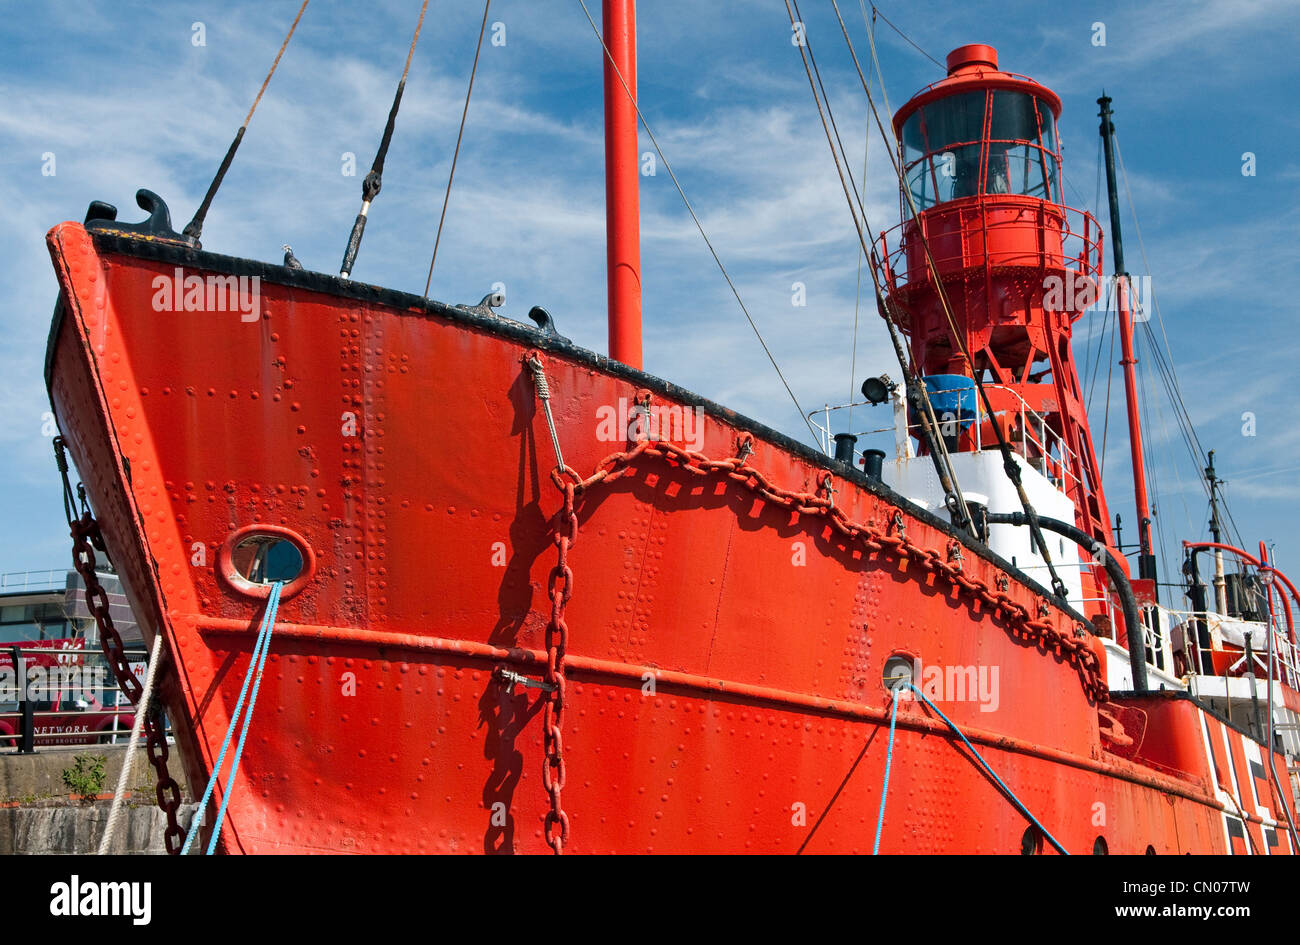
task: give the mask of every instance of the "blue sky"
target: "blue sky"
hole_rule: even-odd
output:
[[[1115,99],[1115,121],[1173,359],[1203,445],[1213,448],[1244,540],[1276,541],[1279,565],[1300,572],[1300,428],[1294,407],[1296,247],[1300,240],[1300,116],[1295,105],[1300,4],[1267,0],[1043,4],[999,1],[886,3],[881,10],[935,59],[969,41],[996,45],[1003,68],[1032,76],[1061,94],[1068,203],[1098,211],[1096,99],[1103,88]],[[297,9],[297,0],[243,3],[0,3],[7,27],[0,39],[0,283],[6,294],[0,343],[0,472],[6,484],[0,571],[65,566],[69,545],[48,438],[42,435],[44,345],[56,288],[42,236],[57,221],[81,218],[90,199],[108,200],[135,221],[134,191],[147,186],[167,199],[178,227],[191,216]],[[804,408],[843,402],[865,375],[897,370],[883,328],[867,304],[860,319],[856,378],[850,378],[858,249],[781,0],[700,3],[660,0],[640,4],[640,104]],[[604,236],[600,50],[576,0],[495,0],[490,19],[505,24],[505,45],[485,45],[431,295],[449,302],[475,302],[499,280],[515,318],[540,303],[575,342],[604,351]],[[314,0],[304,17],[208,218],[203,245],[217,252],[277,261],[287,241],[308,269],[336,271],[418,11],[418,0],[346,4]],[[808,435],[661,168],[642,182],[645,368],[798,437]],[[354,278],[409,291],[422,291],[482,6],[433,0]],[[1163,391],[1150,379],[1145,386],[1160,519],[1176,570],[1175,539],[1205,534],[1206,502]],[[808,30],[849,148],[862,147],[866,105],[828,3],[803,0]],[[881,23],[877,33],[886,90],[895,108],[943,72]],[[1104,478],[1109,502],[1132,541],[1131,485],[1118,373],[1112,393]],[[896,191],[877,137],[870,142],[867,201],[873,228],[897,223]],[[1085,364],[1099,323],[1086,317],[1077,327],[1075,358]],[[1144,272],[1135,227],[1125,216],[1127,268]],[[865,50],[865,28],[856,0],[840,0],[856,41]],[[1100,451],[1105,387],[1104,365],[1091,416]],[[807,306],[790,305],[795,281],[807,286]],[[345,152],[356,154],[358,177],[341,174]],[[1242,154],[1256,154],[1256,176],[1242,176]],[[1254,413],[1256,436],[1242,436],[1245,412]],[[204,23],[206,46],[192,44],[195,22]],[[1106,46],[1092,44],[1097,22],[1106,24]],[[55,175],[41,174],[45,153],[55,154]]]

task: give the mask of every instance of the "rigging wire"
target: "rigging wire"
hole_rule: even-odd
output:
[[[1231,509],[1223,492],[1222,486],[1229,484],[1223,480],[1219,480],[1219,488],[1220,501],[1223,508],[1227,515],[1231,534],[1235,535],[1238,547],[1245,547],[1245,543],[1232,515]]]
[[[1199,466],[1205,454],[1191,420],[1181,393],[1176,374],[1172,366],[1172,352],[1170,351],[1168,364],[1169,392],[1176,410],[1184,427],[1194,463]],[[1113,136],[1117,161],[1119,166],[1131,212],[1142,258],[1149,280],[1150,274],[1150,267],[1126,171],[1123,160],[1118,138]],[[1151,302],[1161,326],[1165,349],[1170,349],[1158,300],[1152,291]],[[1164,360],[1164,354],[1156,344],[1151,346],[1159,359]],[[1145,329],[1150,332],[1149,320],[1143,322]]]
[[[449,176],[442,206],[424,292],[425,297],[428,297],[431,280],[444,223],[465,125],[477,67],[479,61],[491,0],[486,0],[479,34],[457,137],[449,172]]]
[[[381,141],[371,169],[362,182],[362,204],[353,225],[340,269],[340,278],[348,279],[352,271],[364,232],[370,206],[381,190],[383,168],[393,132],[412,58],[419,39],[429,0],[423,0],[421,10],[387,120]]]
[[[856,253],[857,263],[853,328],[847,422],[847,431],[852,433],[852,415],[855,396],[856,366],[862,282],[861,276],[865,254],[860,245]],[[864,134],[862,177],[865,188],[867,179],[870,133],[869,121]],[[872,78],[869,67],[868,83]]]
[[[1067,186],[1073,193],[1078,200],[1081,207],[1092,213],[1094,207],[1087,204],[1084,196],[1073,183],[1066,174],[1062,170],[1062,178]]]
[[[1103,155],[1103,140],[1101,135],[1098,135],[1097,142],[1097,151],[1095,157],[1095,186],[1093,207],[1100,207],[1100,193],[1102,177]],[[1112,129],[1112,141],[1114,137],[1114,133]]]
[[[874,3],[872,5],[873,19],[877,16],[889,26],[905,41],[925,57],[941,69],[945,68],[944,64],[927,52],[915,42],[884,15]]]
[[[1171,375],[1172,365],[1167,362],[1147,322],[1142,322],[1143,329],[1150,346],[1151,359],[1157,367],[1163,384],[1171,402],[1175,400],[1177,389],[1176,379]],[[1175,415],[1178,422],[1182,440],[1193,460],[1193,464],[1199,466],[1199,440],[1195,438],[1195,431],[1189,422],[1185,422],[1180,414],[1176,410]],[[1208,496],[1209,484],[1202,482],[1203,488]]]
[[[1114,368],[1116,363],[1113,356],[1117,331],[1112,331],[1109,352],[1107,356],[1108,368],[1105,406],[1103,427],[1102,452],[1099,465],[1098,476],[1104,480],[1104,473],[1107,441],[1112,382],[1114,375]]]
[[[1029,526],[1033,542],[1049,573],[1053,593],[1063,600],[1067,595],[1066,588],[1055,567],[1046,540],[1038,523],[1038,517],[1031,504],[1021,479],[1020,468],[1016,463],[999,424],[993,423],[993,430],[1005,473],[1015,488]],[[978,367],[974,362],[962,333],[959,329],[927,238],[922,233],[921,243],[929,271],[954,341],[970,368],[975,387],[985,410],[991,418],[995,415]],[[830,0],[858,76],[868,99],[877,126],[885,142],[890,141],[862,71],[856,52],[836,0]],[[891,150],[889,157],[903,196],[915,219],[919,214],[897,153]],[[873,31],[868,30],[872,58],[886,109],[891,111],[880,65]],[[929,410],[929,400],[927,396],[924,401]]]
[[[1149,344],[1149,349],[1153,355],[1152,359],[1159,371],[1162,382],[1172,402],[1176,393],[1176,380],[1170,376],[1172,365],[1166,364],[1155,338],[1148,325],[1144,324]],[[1200,465],[1196,460],[1199,441],[1193,442],[1195,435],[1195,428],[1185,428],[1182,415],[1175,410],[1175,416],[1183,441],[1194,460],[1195,479],[1204,491],[1208,504],[1210,489],[1201,472]],[[1242,535],[1235,527],[1227,501],[1220,489],[1220,502],[1231,523],[1230,534],[1234,533],[1238,546],[1244,547]]]
[[[207,212],[231,164],[254,114],[271,80],[308,4],[309,0],[304,0],[280,47],[268,72],[259,89],[243,123],[238,130],[226,154],[199,207],[191,221],[184,227],[183,235],[190,238],[198,245]]]
[[[1157,295],[1151,290],[1151,303],[1159,324],[1163,346],[1157,342],[1148,320],[1142,323],[1151,343],[1150,348],[1174,410],[1175,416],[1197,473],[1196,478],[1209,498],[1210,488],[1199,470],[1206,454],[1181,392],[1181,387],[1173,363],[1172,352]],[[1115,149],[1145,270],[1150,280],[1150,266],[1117,136],[1115,137]],[[1220,489],[1220,502],[1228,520],[1230,532],[1240,547],[1244,547],[1244,541],[1236,525],[1227,499]]]
[[[584,1],[578,0],[580,6],[618,79],[637,114],[639,119],[695,225],[755,335],[813,438],[813,443],[820,444],[820,439],[780,368],[743,300],[735,284],[705,231],[701,222],[657,140],[635,97],[617,67],[609,50]]]
[[[1102,327],[1096,338],[1095,353],[1091,340],[1085,352],[1085,375],[1088,379],[1088,389],[1086,409],[1090,411],[1096,387],[1098,373],[1103,360],[1103,351],[1105,350],[1107,333],[1111,332],[1111,350],[1113,354],[1113,333],[1115,328],[1116,314],[1111,307],[1111,290],[1113,283],[1107,280],[1102,313]],[[1113,362],[1108,370],[1113,371]]]
[[[1154,336],[1148,326],[1143,350],[1151,352],[1152,356],[1147,358],[1148,390],[1155,390],[1155,376],[1158,376],[1168,389],[1168,384]],[[1186,497],[1188,492],[1179,463],[1169,462],[1169,468],[1172,473],[1176,487],[1174,492],[1183,508],[1187,534],[1197,534],[1199,530],[1192,520]],[[1159,425],[1163,442],[1172,442],[1167,419],[1167,411],[1156,408],[1155,415]],[[1196,474],[1195,478],[1203,483],[1202,476]],[[1175,424],[1182,433],[1175,414]],[[1146,328],[1148,323],[1143,323]]]
[[[1159,484],[1161,476],[1154,460],[1154,445],[1149,438],[1142,438],[1142,455],[1150,486],[1151,502],[1150,514],[1155,528],[1161,569],[1166,575],[1170,574],[1166,554],[1165,535],[1163,527],[1163,517],[1160,511],[1163,505],[1163,491]],[[1156,430],[1151,418],[1154,409],[1153,398],[1145,396],[1145,391],[1154,386],[1147,381],[1152,373],[1151,360],[1140,357],[1135,350],[1138,369],[1135,373],[1135,380],[1143,394],[1139,399],[1139,409],[1144,429],[1154,434]]]
[[[964,528],[974,529],[974,525],[942,439],[932,432],[939,428],[929,398],[919,379],[910,355],[899,338],[894,323],[886,312],[886,303],[874,262],[875,258],[873,249],[871,273],[877,306],[886,324],[901,367],[907,375],[909,393],[921,401],[918,406],[925,432],[925,436],[949,510]],[[805,29],[803,41],[798,47],[818,112],[863,253],[868,253],[868,239],[874,247],[875,237],[871,235],[863,201],[848,164],[847,153],[839,134],[829,99],[825,91],[811,46],[811,40]],[[792,25],[803,22],[796,0],[786,0],[787,12]]]
[[[1187,534],[1198,534],[1198,529],[1193,521],[1191,512],[1187,500],[1189,489],[1186,484],[1183,474],[1178,464],[1170,464],[1175,486],[1174,494],[1177,498],[1184,514],[1184,524]],[[1166,411],[1160,411],[1156,414],[1160,424],[1163,441],[1168,442],[1171,438],[1169,432]]]

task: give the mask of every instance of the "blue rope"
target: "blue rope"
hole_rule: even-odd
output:
[[[889,783],[895,737],[895,731],[898,703],[897,694],[893,693],[889,735],[887,750],[887,755],[881,794],[875,840],[873,848],[873,855],[878,855]]]
[[[243,724],[232,764],[227,789],[223,792],[223,796],[206,854],[211,856],[215,850],[223,824],[225,813],[231,796],[258,694],[261,680],[269,649],[276,614],[278,609],[283,582],[274,582],[268,600],[265,622],[265,641],[258,661],[247,711],[244,715]]]
[[[266,609],[256,640],[249,666],[215,765],[191,823],[181,855],[187,855],[196,836],[205,811],[222,768],[251,684],[253,688],[253,700],[250,704],[232,766],[228,787],[224,794],[213,836],[206,853],[213,853],[233,784],[244,742],[260,682],[262,666],[269,648],[271,634],[284,582],[274,582],[271,586]],[[257,682],[253,685],[255,675]]]
[[[963,742],[980,765],[993,779],[1024,816],[1038,829],[1057,851],[1063,855],[1069,855],[1067,850],[1050,834],[984,760],[959,728],[912,683],[905,683],[928,707],[934,711]]]

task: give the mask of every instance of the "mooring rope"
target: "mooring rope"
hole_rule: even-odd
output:
[[[906,682],[905,686],[914,693],[961,739],[979,765],[996,783],[1017,808],[1042,834],[1061,855],[1069,855],[1067,851],[1028,810],[1015,794],[984,760],[964,734],[923,692],[912,683]]]
[[[140,699],[135,708],[134,719],[125,755],[119,775],[108,819],[96,855],[107,855],[120,820],[124,797],[128,784],[130,770],[143,728],[144,717],[149,710],[162,650],[163,635],[160,631],[156,636],[150,653],[147,671]]]
[[[397,87],[380,144],[370,171],[362,181],[362,204],[353,226],[340,270],[340,278],[349,278],[354,265],[364,231],[369,209],[382,188],[382,174],[386,156],[391,140],[413,54],[419,39],[429,0],[424,0],[406,59],[403,71]]]
[[[265,91],[310,0],[304,0],[293,22],[280,47],[270,69],[261,86],[243,123],[237,132],[200,206],[192,219],[184,228],[183,235],[191,238],[197,242],[200,238],[207,211],[219,188]]]
[[[236,727],[240,721],[244,701],[252,684],[252,694],[247,713],[243,715],[243,725],[218,815],[206,853],[210,855],[214,852],[228,803],[234,787],[235,779],[256,700],[284,582],[271,583],[265,613],[255,643],[249,666],[215,765],[193,818],[181,854],[187,854],[198,830],[220,773]]]
[[[898,703],[897,693],[891,690],[892,701],[889,734],[885,769],[882,786],[875,840],[873,848],[873,855],[877,855],[879,851],[886,802],[891,771],[893,750],[895,741],[896,723]]]

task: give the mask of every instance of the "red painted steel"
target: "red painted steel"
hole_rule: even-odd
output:
[[[883,770],[889,698],[882,679],[887,658],[904,653],[939,671],[938,703],[1069,851],[1087,852],[1102,835],[1113,853],[1228,851],[1224,805],[1206,771],[1159,754],[1158,766],[1111,753],[1082,666],[1103,656],[1101,644],[996,558],[973,546],[954,558],[952,533],[902,500],[843,477],[723,411],[698,411],[655,379],[612,373],[593,357],[410,301],[408,308],[327,279],[324,289],[293,286],[286,270],[265,267],[254,321],[225,310],[156,311],[153,300],[175,275],[174,262],[151,259],[147,240],[111,240],[66,222],[48,237],[66,305],[53,346],[52,395],[56,414],[146,638],[162,632],[175,670],[162,685],[192,786],[205,783],[237,699],[263,603],[223,576],[222,549],[254,530],[287,530],[311,555],[309,580],[283,602],[252,730],[232,792],[223,843],[229,852],[546,852],[542,690],[503,682],[500,669],[541,679],[560,493],[548,479],[556,459],[524,360],[540,351],[565,462],[586,478],[630,445],[610,415],[646,400],[682,420],[660,443],[583,488],[567,612],[564,810],[572,825],[566,851],[859,852],[871,849]],[[922,705],[902,703],[882,850],[897,852],[1018,852],[1027,823]],[[230,276],[237,261],[196,253],[183,276]]]
[[[609,54],[603,59],[604,92],[609,354],[615,359],[638,369],[642,366],[641,301],[641,277],[639,209],[638,117],[635,101],[637,86],[635,14],[635,0],[603,0],[603,38]]]

